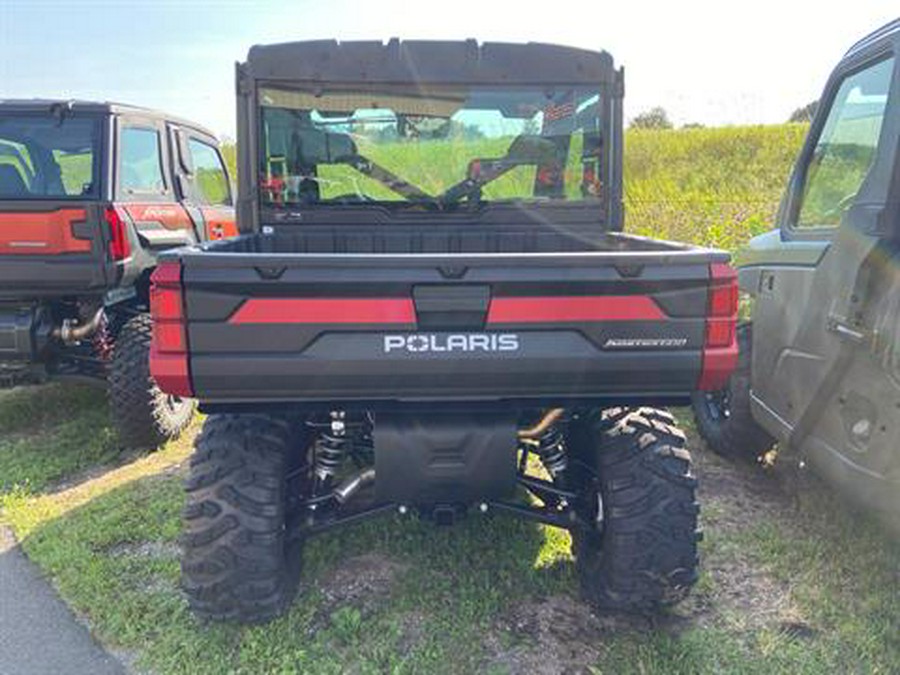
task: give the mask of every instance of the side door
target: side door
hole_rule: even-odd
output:
[[[896,238],[898,139],[900,135],[900,97],[897,60],[890,44],[881,44],[854,56],[836,71],[826,89],[821,108],[795,170],[781,216],[781,230],[786,249],[822,250],[805,261],[762,271],[754,318],[753,406],[756,418],[793,450],[799,451],[817,471],[859,500],[879,509],[900,507],[900,348],[897,344],[900,295]]]
[[[138,241],[136,258],[146,266],[152,265],[156,251],[196,242],[191,219],[178,200],[172,175],[169,170],[170,159],[165,127],[159,119],[129,115],[118,118],[116,145],[115,204],[127,214],[134,226]]]
[[[173,164],[180,196],[195,225],[198,238],[205,241],[222,239],[238,235],[231,186],[228,173],[217,143],[213,139],[185,128],[171,127],[170,134],[173,139],[173,147],[177,149],[177,161]]]

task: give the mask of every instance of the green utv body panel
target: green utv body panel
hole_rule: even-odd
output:
[[[855,44],[834,70],[821,97],[822,102],[788,184],[775,229],[755,238],[736,256],[741,291],[753,296],[751,407],[754,420],[778,441],[782,453],[800,458],[836,488],[895,525],[900,521],[900,305],[900,126],[900,20],[896,20]]]
[[[815,267],[822,258],[830,243],[829,241],[813,240],[784,240],[780,230],[773,230],[753,238],[735,257],[735,262],[738,268],[741,291],[753,295],[759,290],[759,281],[761,269],[769,267],[786,267],[790,266]]]

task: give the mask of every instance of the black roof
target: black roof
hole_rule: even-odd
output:
[[[865,49],[878,42],[900,39],[900,17],[886,24],[860,40],[851,47],[845,55],[844,58],[850,57],[862,50]]]
[[[297,42],[251,47],[243,73],[253,79],[311,82],[380,83],[479,84],[595,84],[615,82],[614,60],[608,53],[540,43],[515,44],[488,42],[479,44],[476,40],[452,41],[413,41],[394,38],[385,43],[380,41],[348,41],[326,40]]]
[[[137,114],[147,117],[163,120],[194,129],[211,137],[216,138],[215,134],[198,123],[161,111],[135,105],[104,101],[92,101],[73,99],[0,99],[0,110],[18,110],[22,111],[49,110],[52,106],[60,104],[69,106],[72,111],[88,113],[113,114]]]

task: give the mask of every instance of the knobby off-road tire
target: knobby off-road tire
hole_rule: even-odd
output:
[[[573,476],[580,487],[582,514],[591,525],[572,530],[573,552],[583,596],[597,609],[649,613],[682,600],[697,580],[698,556],[697,552],[699,507],[695,498],[696,480],[692,472],[689,452],[685,448],[685,437],[669,413],[651,408],[614,408],[581,419],[570,428],[570,447],[575,465],[581,469]]]
[[[152,323],[149,315],[139,314],[126,321],[116,335],[113,352],[108,371],[108,396],[112,417],[121,442],[128,448],[147,450],[154,449],[178,435],[190,424],[196,405],[194,400],[171,396],[161,391],[150,374],[149,357]]]
[[[692,406],[699,434],[715,453],[726,458],[754,461],[771,448],[775,441],[753,418],[750,405],[752,330],[748,323],[738,328],[739,361],[725,389],[719,392],[695,392],[692,396]]]
[[[264,416],[217,415],[209,417],[196,441],[186,486],[187,500],[183,513],[182,558],[182,585],[192,609],[200,618],[219,621],[232,620],[244,623],[261,623],[276,617],[286,609],[296,592],[299,580],[302,543],[299,539],[289,540],[285,534],[288,516],[287,483],[289,473],[298,460],[296,426],[285,421]]]

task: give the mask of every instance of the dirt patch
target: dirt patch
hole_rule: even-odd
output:
[[[586,604],[568,596],[550,596],[542,601],[530,601],[517,604],[506,613],[488,635],[484,644],[488,657],[484,670],[502,669],[512,673],[528,673],[538,675],[555,675],[591,672],[589,666],[597,662],[600,656],[599,647],[610,634],[633,630],[647,629],[647,619],[622,615],[599,616],[592,613]]]
[[[175,559],[179,557],[180,552],[177,544],[173,542],[145,541],[143,542],[122,542],[110,548],[107,552],[109,556],[114,557],[148,558],[157,559]]]
[[[354,605],[365,613],[390,594],[397,577],[407,567],[381,554],[372,553],[346,559],[323,578],[315,582],[324,597],[327,612],[344,605]]]
[[[144,592],[155,594],[176,595],[180,595],[181,591],[179,587],[178,583],[166,577],[156,575],[149,579],[144,587]]]
[[[710,593],[709,612],[697,617],[699,625],[726,622],[729,629],[750,630],[775,626],[784,623],[801,623],[798,609],[793,600],[788,584],[777,580],[764,570],[758,569],[751,562],[731,557],[726,561],[708,560],[705,567],[713,582]]]
[[[401,636],[397,645],[397,651],[400,656],[404,656],[410,653],[422,640],[425,636],[428,619],[424,613],[417,611],[411,611],[400,617],[399,622]]]
[[[709,512],[715,514],[715,528],[732,531],[746,528],[747,523],[775,517],[796,506],[796,502],[781,486],[781,482],[776,475],[776,469],[766,469],[749,463],[729,462],[718,457],[705,447],[701,441],[693,437],[691,441],[692,453],[699,482],[698,491],[701,507],[707,507]]]
[[[768,522],[781,524],[800,513],[797,493],[801,486],[795,483],[790,491],[788,483],[798,479],[789,466],[761,467],[750,463],[730,462],[716,456],[693,434],[690,439],[699,481],[699,499],[701,503],[701,518],[705,531],[718,543],[759,524]],[[703,556],[701,564],[711,583],[699,586],[688,600],[677,608],[676,612],[702,626],[727,624],[729,629],[750,630],[802,622],[788,584],[775,578],[753,554],[753,550],[743,550],[732,545],[721,550],[714,544]]]

